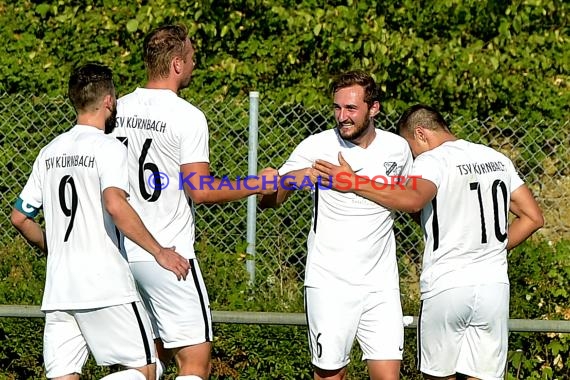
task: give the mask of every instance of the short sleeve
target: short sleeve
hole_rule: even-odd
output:
[[[404,149],[404,163],[401,171],[399,174],[400,176],[407,177],[412,169],[413,163],[413,159],[409,145],[405,142]]]
[[[109,137],[103,146],[104,148],[96,153],[97,165],[100,179],[101,191],[111,187],[119,188],[129,193],[127,154],[127,148],[117,140]]]
[[[201,162],[209,162],[209,134],[207,121],[205,116],[201,111],[197,111],[190,116],[188,123],[179,128],[180,133],[179,140],[179,165]]]
[[[25,185],[19,197],[23,202],[25,204],[33,207],[38,209],[42,207],[43,201],[42,195],[43,181],[43,172],[41,166],[42,159],[41,158],[41,151],[33,165],[32,172]]]
[[[519,175],[514,165],[511,160],[507,158],[506,169],[510,179],[510,193],[514,192],[515,190],[524,184],[524,182]]]
[[[438,159],[433,155],[429,152],[425,152],[417,157],[413,164],[408,177],[422,178],[420,179],[428,180],[436,185],[437,188],[439,188],[444,177],[444,171],[447,165],[440,163]]]
[[[293,151],[288,159],[278,171],[280,175],[284,175],[292,171],[303,169],[307,168],[312,166],[314,159],[311,153],[315,151],[316,147],[311,147],[312,135],[301,142]]]

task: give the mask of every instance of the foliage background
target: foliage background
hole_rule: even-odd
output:
[[[312,379],[305,328],[301,326],[237,325],[217,324],[215,330],[212,379]],[[570,297],[568,293],[570,278],[570,242],[563,242],[555,244],[528,242],[510,252],[511,306],[511,318],[542,319],[570,319]],[[202,268],[209,268],[204,272],[214,310],[222,310],[302,312],[302,301],[298,298],[296,278],[285,281],[285,288],[263,287],[252,291],[248,284],[248,276],[238,256],[207,250],[201,252]],[[570,343],[567,334],[512,333],[509,339],[509,355],[507,379],[570,379],[569,355]],[[0,318],[0,379],[45,379],[42,365],[42,341],[43,319]],[[21,250],[18,256],[13,248],[1,248],[0,253],[0,304],[40,304],[46,261],[31,250]],[[417,380],[421,378],[415,369],[415,330],[406,330],[404,356],[401,374],[403,380]],[[349,379],[367,379],[366,370],[360,359],[360,349],[355,345],[349,369]],[[110,370],[97,367],[91,359],[83,372],[85,380],[99,378]],[[404,314],[417,315],[417,302],[404,302]],[[175,368],[171,365],[166,373],[165,380],[175,380]],[[14,244],[22,248],[26,244],[18,238]]]
[[[357,67],[371,72],[382,86],[384,115],[399,114],[406,106],[422,101],[463,120],[482,120],[481,124],[469,124],[457,131],[483,142],[508,146],[508,141],[524,140],[525,151],[512,151],[527,178],[552,182],[547,191],[568,194],[568,156],[559,152],[570,145],[567,130],[570,78],[569,2],[560,0],[498,1],[327,1],[250,1],[133,1],[103,0],[90,1],[0,1],[0,93],[33,97],[64,95],[70,69],[77,63],[94,60],[113,67],[119,96],[144,83],[144,70],[140,53],[143,37],[151,28],[164,23],[186,23],[197,51],[197,66],[191,87],[180,94],[190,101],[234,106],[252,90],[262,93],[262,115],[284,114],[278,121],[268,118],[274,126],[260,142],[260,163],[279,165],[299,139],[327,125],[309,117],[310,128],[298,133],[297,108],[326,107],[330,103],[329,83],[334,74]],[[568,215],[552,206],[545,212],[559,213],[549,232],[511,252],[511,318],[570,319],[568,288],[569,278]],[[213,378],[271,379],[276,378],[309,379],[311,373],[304,327],[218,325],[216,329]],[[198,248],[214,310],[239,310],[302,311],[298,277],[287,265],[265,274],[255,291],[248,287],[243,264],[243,248],[236,242],[233,256],[221,250],[205,237]],[[565,334],[510,334],[509,379],[569,379],[570,344]],[[46,263],[12,231],[0,250],[0,304],[40,304]],[[42,320],[0,319],[0,379],[33,379],[43,377],[41,353]],[[25,175],[37,151],[26,150],[26,140],[11,138],[18,131],[2,123],[0,167],[3,177],[19,169]],[[62,104],[15,104],[1,110],[19,115],[18,128],[36,139],[46,135],[46,123],[62,129],[58,119],[39,120],[30,115],[36,107],[45,107],[48,113]],[[403,379],[416,379],[413,331],[407,331]],[[243,147],[219,144],[212,151],[218,162],[237,161],[244,156]],[[350,371],[352,379],[366,378],[356,347]],[[226,221],[233,218],[223,209],[206,212],[204,218]],[[417,298],[410,296],[404,298],[405,314],[418,314]],[[96,378],[107,372],[89,363],[84,378]],[[245,129],[243,122],[226,133],[238,139]],[[268,223],[280,223],[280,213],[268,215]],[[12,190],[6,186],[0,188],[3,198]],[[213,121],[217,116],[214,109],[206,115]],[[532,190],[543,191],[543,182]],[[171,367],[167,379],[174,379]],[[496,120],[516,120],[507,124]]]
[[[412,0],[378,2],[370,0],[358,1],[270,0],[172,1],[165,0],[126,2],[110,0],[79,3],[69,0],[46,2],[19,0],[1,3],[0,16],[3,45],[0,92],[59,95],[64,93],[67,78],[73,64],[88,60],[97,60],[114,67],[120,94],[126,92],[144,81],[141,47],[144,36],[151,28],[164,23],[183,23],[188,26],[197,51],[197,67],[192,86],[183,94],[191,99],[231,99],[256,89],[277,102],[294,102],[306,105],[329,104],[328,83],[332,75],[351,68],[361,68],[371,72],[383,87],[386,113],[397,110],[412,102],[425,102],[453,115],[486,116],[517,116],[523,120],[562,119],[568,100],[570,54],[568,34],[570,4],[562,0],[495,1],[458,0],[416,2]]]

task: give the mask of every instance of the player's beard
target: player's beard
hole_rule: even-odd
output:
[[[185,89],[185,88],[189,87],[191,80],[191,74],[189,75],[183,79],[179,85],[179,90]]]
[[[366,118],[363,122],[358,123],[354,122],[337,123],[337,129],[341,137],[345,140],[353,142],[359,138],[366,133],[368,128],[370,125],[370,119]],[[348,125],[351,123],[353,127],[349,130],[343,128],[343,125]]]
[[[115,104],[108,119],[106,119],[105,124],[105,134],[109,134],[113,131],[116,126],[116,121],[117,109],[116,104]]]

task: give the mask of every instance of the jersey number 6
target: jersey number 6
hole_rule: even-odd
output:
[[[155,202],[159,197],[163,188],[159,170],[156,164],[151,162],[145,162],[148,151],[152,143],[152,138],[147,138],[144,143],[138,160],[139,164],[138,169],[138,181],[140,194],[147,202]],[[120,141],[128,148],[128,137],[118,137],[119,142]],[[147,181],[153,184],[151,187],[153,191],[150,194],[147,190],[146,185]],[[150,171],[152,177],[145,178],[146,171]]]

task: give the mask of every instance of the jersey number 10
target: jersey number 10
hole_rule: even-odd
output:
[[[494,229],[495,236],[500,242],[504,242],[507,238],[507,215],[508,211],[507,202],[507,195],[508,195],[506,186],[504,182],[500,180],[495,180],[492,185],[491,189],[493,205]],[[481,224],[481,243],[487,243],[488,239],[487,236],[485,220],[485,214],[484,210],[481,190],[479,182],[472,182],[470,185],[470,190],[476,190],[479,203],[480,218]],[[502,195],[502,202],[504,218],[505,221],[504,232],[502,231],[500,223],[499,207],[498,190],[500,188]]]

